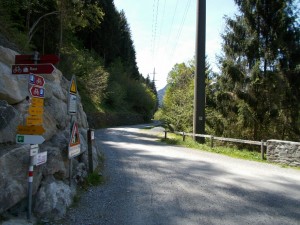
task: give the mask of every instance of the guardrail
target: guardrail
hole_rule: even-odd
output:
[[[182,135],[184,142],[186,136],[199,137],[209,138],[210,140],[211,146],[209,147],[213,148],[214,146],[214,140],[229,142],[240,143],[254,145],[261,146],[261,159],[264,160],[265,158],[265,146],[267,146],[267,142],[263,141],[265,140],[260,141],[256,141],[239,139],[229,138],[219,137],[211,135],[199,134],[188,133],[184,132],[180,132],[176,131],[172,132],[166,130],[164,131],[165,135],[165,139],[167,139],[167,134],[168,132],[171,133]]]

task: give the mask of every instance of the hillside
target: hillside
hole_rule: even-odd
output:
[[[83,107],[93,127],[99,127],[144,122],[150,119],[156,106],[156,94],[155,85],[145,81],[144,77],[139,73],[136,61],[136,55],[129,25],[124,12],[118,12],[112,0],[79,1],[63,0],[59,5],[56,0],[32,2],[30,5],[20,4],[14,1],[0,1],[0,41],[4,47],[8,47],[21,53],[32,54],[34,50],[42,54],[58,54],[61,60],[57,66],[62,72],[65,78],[69,79],[75,74],[82,99]]]
[[[161,107],[163,103],[163,99],[165,95],[167,88],[167,84],[166,86],[158,91],[158,96],[159,106]]]

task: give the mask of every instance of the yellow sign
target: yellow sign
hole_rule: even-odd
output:
[[[23,126],[19,125],[17,129],[17,133],[19,134],[30,135],[40,135],[44,133],[45,131],[46,130],[42,127],[44,126],[34,126],[36,125],[30,126]]]
[[[70,93],[72,93],[76,94],[77,92],[77,87],[76,83],[75,76],[73,76],[71,82],[70,89]]]
[[[31,98],[31,106],[36,107],[42,107],[44,104],[44,99],[42,98],[33,98],[35,97]]]
[[[40,116],[28,116],[26,119],[26,125],[42,125],[43,121],[43,118]]]
[[[44,108],[42,107],[36,107],[30,106],[28,111],[30,115],[42,115],[44,110]]]

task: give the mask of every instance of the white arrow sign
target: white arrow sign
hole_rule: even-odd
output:
[[[42,144],[45,140],[43,136],[37,135],[23,135],[17,134],[16,137],[16,143],[23,144]]]

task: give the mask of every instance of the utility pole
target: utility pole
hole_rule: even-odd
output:
[[[153,84],[155,81],[155,74],[156,76],[155,66],[152,74],[153,76]]]
[[[205,134],[205,46],[206,24],[206,0],[198,0],[197,7],[197,21],[196,44],[196,61],[195,78],[194,101],[194,108],[193,129],[193,134]],[[201,143],[205,142],[204,138],[194,136],[194,140]]]

